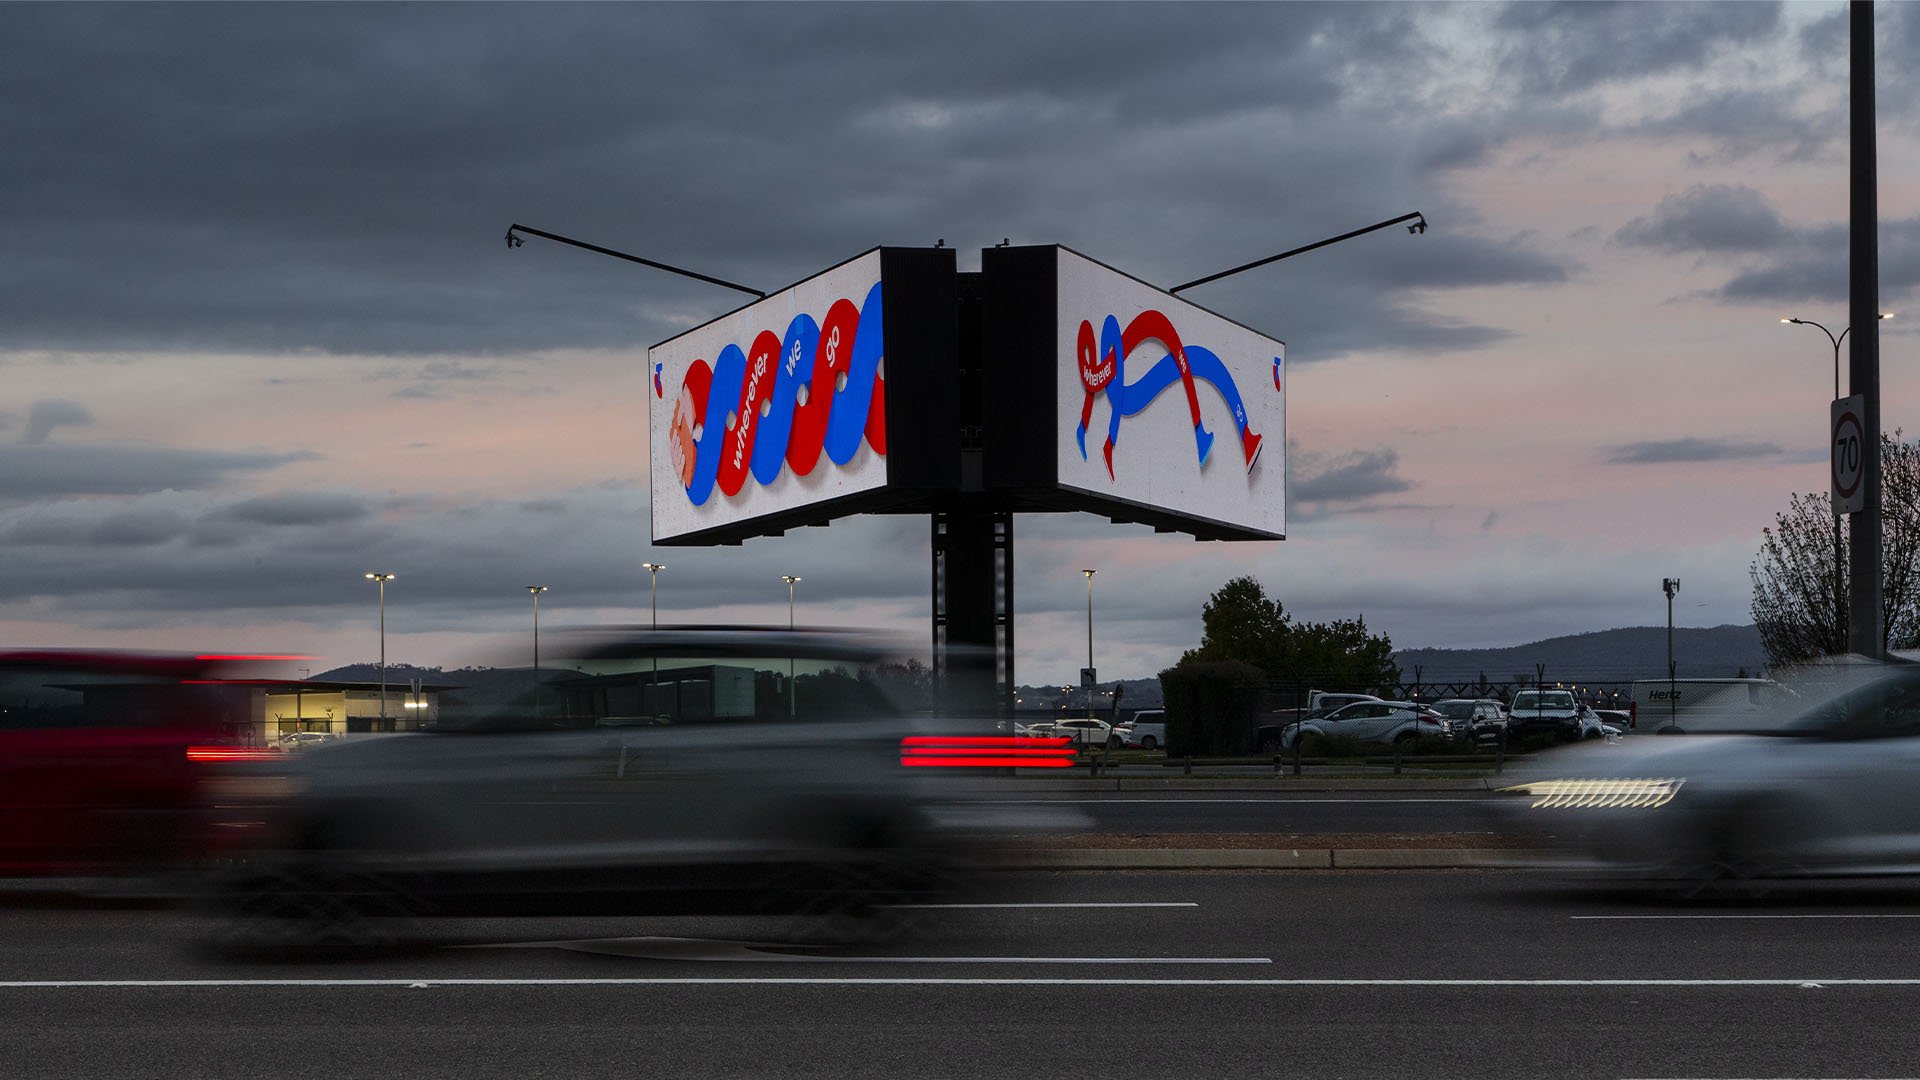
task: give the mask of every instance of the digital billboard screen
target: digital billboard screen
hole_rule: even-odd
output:
[[[881,506],[929,482],[927,434],[909,430],[904,439],[892,439],[887,420],[890,407],[921,411],[942,369],[950,370],[951,341],[928,331],[926,309],[951,311],[951,253],[875,249],[649,349],[652,534],[655,542],[725,542]]]
[[[1281,342],[1061,246],[988,251],[988,374],[999,400],[1021,400],[1020,412],[989,433],[1011,449],[988,463],[995,486],[1024,493],[1030,506],[1047,501],[1216,539],[1280,539],[1285,535],[1285,350]],[[1036,427],[1046,431],[1044,446],[1023,430]]]

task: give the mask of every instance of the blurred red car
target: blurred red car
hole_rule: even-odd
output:
[[[248,745],[259,728],[250,713],[252,681],[234,678],[253,661],[281,658],[182,655],[74,650],[0,651],[0,875],[80,877],[161,873],[205,852],[208,836],[201,807],[204,786],[234,758],[270,755],[275,751]]]

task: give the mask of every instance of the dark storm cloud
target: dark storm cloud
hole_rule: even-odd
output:
[[[27,425],[21,441],[30,445],[44,444],[55,429],[64,426],[87,426],[95,423],[95,418],[84,405],[64,399],[48,399],[36,402],[30,407]]]
[[[349,494],[319,492],[295,492],[258,497],[237,502],[223,509],[218,516],[241,522],[274,526],[335,525],[367,517],[372,511],[365,499]]]
[[[1663,198],[1650,215],[1633,219],[1616,233],[1616,239],[1623,243],[1669,251],[1693,251],[1713,253],[1768,251],[1793,239],[1792,233],[1763,193],[1749,187],[1725,185],[1698,185],[1683,193]]]
[[[0,444],[0,500],[89,495],[127,495],[168,490],[206,489],[245,474],[270,470],[295,461],[316,459],[319,455],[308,453],[231,452],[139,446],[64,445],[46,444]]]
[[[1720,298],[1736,302],[1767,301],[1822,301],[1844,304],[1848,299],[1849,266],[1847,236],[1843,225],[1805,231],[1794,249],[1734,275],[1715,292]],[[1879,229],[1879,287],[1883,305],[1894,306],[1920,290],[1920,217],[1889,221],[1882,218]]]
[[[1564,93],[1590,89],[1610,82],[1697,67],[1715,55],[1723,46],[1746,44],[1773,35],[1780,25],[1781,4],[1773,3],[1680,3],[1524,2],[1507,5],[1495,23],[1514,37],[1504,62],[1526,93]]]
[[[1289,493],[1292,499],[1305,502],[1361,500],[1379,495],[1408,491],[1412,486],[1397,474],[1398,460],[1397,451],[1387,448],[1374,451],[1358,451],[1328,459],[1320,455],[1296,454],[1295,459],[1302,475],[1289,480]]]
[[[1610,464],[1660,464],[1723,461],[1743,461],[1778,456],[1782,448],[1771,443],[1722,439],[1690,438],[1644,441],[1625,444],[1612,448],[1604,460]]]
[[[1844,116],[1802,112],[1799,95],[1787,90],[1734,88],[1686,96],[1684,105],[1672,112],[1625,127],[1625,134],[1658,138],[1697,138],[1705,141],[1710,151],[1695,156],[1738,159],[1767,153],[1788,161],[1802,161],[1814,158],[1845,138]]]
[[[500,236],[513,220],[772,289],[877,243],[983,246],[1004,237],[1118,251],[1137,274],[1176,281],[1266,253],[1241,251],[1250,232],[1284,237],[1272,251],[1367,222],[1423,193],[1423,172],[1476,161],[1487,149],[1465,124],[1409,152],[1412,86],[1440,60],[1419,29],[1422,9],[1367,5],[547,5],[4,6],[0,21],[10,46],[0,97],[0,140],[34,168],[0,171],[0,214],[12,257],[0,269],[0,346],[258,349],[440,354],[650,343],[737,303],[727,293],[537,240],[509,254]],[[1295,332],[1329,339],[1316,354],[1377,345],[1470,347],[1499,338],[1500,329],[1451,323],[1393,298],[1396,289],[1556,279],[1551,257],[1459,236],[1450,261],[1410,262],[1383,277],[1324,261],[1291,285],[1303,298]],[[1318,319],[1333,299],[1388,319]],[[1376,124],[1336,112],[1363,95]],[[1447,205],[1427,194],[1421,207],[1443,221]]]
[[[1698,185],[1680,194],[1667,196],[1648,214],[1633,219],[1614,234],[1619,243],[1677,254],[1703,256],[1733,264],[1724,282],[1706,292],[1728,302],[1844,302],[1848,295],[1848,227],[1843,221],[1798,225],[1785,221],[1762,192],[1738,185]],[[1920,217],[1880,220],[1878,236],[1881,298],[1891,306],[1920,289]]]
[[[110,622],[128,612],[193,614],[210,619],[267,618],[328,624],[366,612],[374,597],[363,572],[379,568],[399,575],[386,591],[390,620],[410,633],[433,628],[485,634],[492,620],[517,635],[526,609],[525,582],[540,581],[553,589],[543,600],[543,618],[562,628],[590,610],[627,609],[638,622],[648,612],[650,580],[638,561],[664,561],[659,593],[662,621],[727,621],[727,609],[749,604],[770,611],[786,607],[785,572],[803,577],[796,596],[800,622],[846,623],[848,605],[924,610],[929,542],[924,518],[865,518],[789,533],[785,541],[750,540],[744,546],[712,549],[647,548],[647,497],[632,486],[596,485],[537,500],[457,503],[442,499],[378,499],[346,493],[283,492],[240,500],[209,493],[158,492],[124,501],[80,500],[0,510],[0,539],[9,553],[0,563],[0,601],[34,596],[58,601],[69,618],[80,624]]]

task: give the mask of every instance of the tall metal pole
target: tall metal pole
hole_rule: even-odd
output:
[[[790,633],[795,629],[794,608],[794,588],[797,583],[802,580],[799,576],[789,575],[782,575],[782,580],[788,584],[789,590],[789,627]],[[793,659],[790,655],[789,664],[789,712],[790,716],[796,715],[796,705],[794,679],[795,675]]]
[[[367,572],[364,577],[377,583],[379,597],[380,711],[379,715],[381,730],[386,730],[388,721],[387,704],[387,673],[384,622],[384,585],[397,575],[387,572]]]
[[[651,602],[650,629],[657,631],[657,594],[658,574],[666,568],[666,564],[661,563],[645,562],[642,566],[650,572],[651,586]],[[658,705],[658,645],[652,647],[653,655],[651,661],[651,695],[654,700],[649,703],[649,715],[657,715]]]
[[[548,587],[543,585],[529,585],[525,587],[531,595],[533,603],[533,668],[537,678],[539,670],[539,608],[540,594],[548,591]]]
[[[1673,647],[1673,599],[1680,586],[1679,579],[1663,578],[1662,587],[1667,599],[1667,650],[1669,674],[1669,726],[1672,726],[1677,708],[1675,696],[1676,686],[1676,666]]]
[[[667,568],[665,564],[646,562],[642,566],[649,571],[651,576],[651,628],[657,630],[657,589],[658,573]]]
[[[1882,532],[1881,414],[1878,341],[1877,158],[1874,77],[1874,5],[1868,0],[1854,0],[1850,5],[1850,232],[1849,305],[1851,326],[1862,331],[1853,336],[1849,382],[1852,392],[1862,398],[1862,477],[1864,505],[1851,521],[1851,559],[1849,651],[1876,658],[1884,656]]]
[[[1095,678],[1093,674],[1095,670],[1093,644],[1093,624],[1092,581],[1097,569],[1082,569],[1086,582],[1087,606],[1087,631],[1088,651],[1087,670],[1089,674],[1087,689],[1087,718],[1092,719],[1094,715]]]

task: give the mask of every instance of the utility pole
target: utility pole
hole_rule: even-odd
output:
[[[1877,157],[1874,75],[1874,4],[1867,0],[1853,0],[1850,6],[1850,230],[1849,304],[1852,333],[1849,386],[1862,400],[1862,463],[1863,509],[1854,514],[1850,529],[1850,588],[1849,649],[1874,659],[1884,657],[1882,532],[1883,520],[1880,384],[1878,340]]]
[[[1676,668],[1673,645],[1673,598],[1679,590],[1680,582],[1678,578],[1663,578],[1662,588],[1667,600],[1667,659],[1669,671],[1669,726],[1673,725],[1677,708],[1676,697]]]

